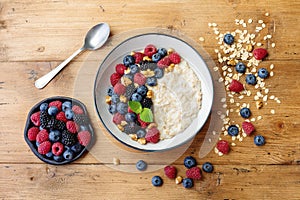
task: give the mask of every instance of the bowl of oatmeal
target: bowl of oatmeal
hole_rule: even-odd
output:
[[[147,151],[159,151],[171,149],[179,146],[193,139],[205,123],[210,113],[213,100],[213,82],[208,68],[205,62],[199,53],[190,45],[182,39],[170,35],[159,33],[148,33],[134,36],[122,42],[113,49],[102,62],[98,70],[94,86],[94,100],[97,113],[101,121],[109,133],[120,142],[135,149]]]

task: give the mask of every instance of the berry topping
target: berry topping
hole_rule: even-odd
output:
[[[227,130],[229,135],[232,136],[237,136],[239,132],[239,128],[235,125],[230,125]]]
[[[210,173],[212,173],[214,168],[212,164],[209,162],[205,162],[202,166],[202,170],[205,172]]]
[[[140,171],[145,171],[147,167],[147,163],[145,161],[141,160],[139,160],[136,164],[136,168]]]
[[[129,114],[129,112],[125,114],[125,120],[128,122],[135,122],[137,119],[137,115],[135,113],[131,112]]]
[[[144,85],[141,86],[137,88],[137,93],[144,97],[144,95],[145,97],[148,91],[148,88]]]
[[[186,171],[186,175],[187,177],[192,179],[199,180],[201,179],[201,169],[198,167],[193,167],[191,168]]]
[[[139,123],[142,128],[146,128],[149,124],[148,122],[144,122],[142,119],[141,121],[140,114],[138,114],[138,119],[137,119]]]
[[[113,119],[113,123],[117,124],[117,125],[121,123],[121,121],[125,121],[125,119],[124,115],[121,114],[117,112],[117,113],[114,114]]]
[[[219,140],[216,146],[216,147],[218,150],[220,152],[224,154],[228,154],[230,149],[228,142],[224,140]]]
[[[64,112],[63,111],[59,112],[56,116],[56,119],[64,122],[67,122],[68,120],[66,117]]]
[[[56,156],[58,156],[62,154],[64,150],[64,148],[63,144],[59,142],[55,142],[52,146],[52,153]]]
[[[40,121],[40,112],[35,112],[37,113],[33,113],[30,117],[32,123],[36,126],[40,126],[41,122]]]
[[[46,129],[41,129],[43,130],[39,131],[38,135],[37,133],[36,141],[41,144],[43,142],[48,140],[49,139],[49,135]]]
[[[138,64],[143,61],[144,54],[140,52],[135,52],[133,56],[135,60],[135,63]]]
[[[121,95],[125,93],[126,91],[126,87],[121,83],[116,83],[116,85],[114,87],[114,93],[118,95]]]
[[[180,63],[181,59],[180,55],[178,53],[174,52],[170,54],[169,57],[170,61],[175,64],[176,64]]]
[[[246,77],[246,83],[251,85],[255,85],[257,82],[255,75],[251,74],[247,74]]]
[[[164,172],[167,177],[171,179],[175,179],[177,174],[177,169],[173,166],[167,166],[165,167],[164,168]]]
[[[139,72],[139,66],[136,64],[132,64],[134,65],[130,65],[130,72],[131,74],[135,74],[135,73]]]
[[[147,142],[153,143],[157,143],[159,141],[160,135],[159,131],[156,127],[152,127],[154,128],[149,129],[146,134],[145,138]]]
[[[260,135],[257,135],[254,137],[254,141],[255,145],[259,146],[263,146],[265,143],[265,138],[264,137]]]
[[[158,62],[161,58],[161,54],[157,53],[156,53],[152,55],[152,61],[154,62]]]
[[[154,45],[150,44],[146,46],[144,50],[144,54],[150,58],[153,56],[151,55],[154,55],[157,51],[156,47]]]
[[[240,92],[244,90],[244,87],[242,83],[237,80],[233,79],[232,80],[230,84],[228,89],[233,92]]]
[[[157,54],[158,53],[162,56],[160,57],[165,57],[167,54],[167,50],[164,48],[160,48],[157,50]]]
[[[251,112],[249,108],[245,107],[240,110],[240,115],[244,118],[249,118],[251,116]]]
[[[118,83],[121,78],[121,76],[117,73],[113,73],[110,77],[110,81],[112,86],[113,86],[117,83]]]
[[[187,156],[184,160],[184,166],[189,169],[190,168],[194,167],[198,164],[197,163],[195,158],[191,156]]]
[[[162,185],[163,183],[163,181],[161,177],[159,176],[153,176],[151,181],[153,186],[157,187]]]
[[[223,41],[225,41],[223,42],[229,45],[233,44],[234,43],[234,39],[233,35],[232,35],[229,33],[225,34]]]
[[[169,57],[166,57],[162,58],[162,59],[158,61],[157,66],[160,68],[164,68],[168,67],[171,63],[171,61]]]
[[[164,75],[164,70],[161,68],[156,68],[155,70],[154,68],[154,73],[156,78],[158,78],[158,79],[163,77]]]
[[[128,55],[124,57],[123,62],[126,67],[130,67],[129,66],[134,64],[135,62],[135,60],[133,56],[129,55]]]
[[[183,187],[186,188],[192,188],[194,186],[193,179],[189,178],[184,178],[182,182]]]
[[[117,64],[115,68],[116,72],[120,75],[122,76],[124,73],[124,71],[128,68],[123,64]]]
[[[253,55],[256,60],[261,60],[265,58],[268,54],[267,50],[263,48],[257,48],[253,50]]]
[[[31,141],[35,141],[38,133],[39,133],[39,128],[35,127],[32,127],[28,130],[27,135],[28,139]]]
[[[143,98],[142,95],[141,95],[138,93],[134,93],[133,95],[132,93],[131,99],[132,101],[136,101],[140,102]]]
[[[120,114],[125,115],[127,112],[128,108],[128,104],[127,103],[119,102],[117,105],[117,110]]]
[[[137,83],[139,85],[144,85],[145,84],[147,79],[144,75],[140,73],[136,73],[134,76],[134,83]]]
[[[157,81],[156,77],[148,77],[146,81],[147,85],[152,86],[150,87],[155,86],[157,85]]]
[[[56,107],[60,112],[62,109],[62,102],[58,100],[54,101],[53,101],[49,103],[49,107],[55,106],[53,107]]]
[[[250,122],[248,122],[244,121],[242,124],[242,128],[243,130],[248,136],[251,135],[251,134],[255,129],[254,125]]]
[[[82,131],[80,132],[79,132],[77,136],[79,143],[83,146],[88,146],[89,142],[90,144],[91,139],[91,135],[89,131]]]
[[[38,147],[38,152],[43,155],[47,154],[50,150],[51,148],[51,142],[47,141],[45,141],[41,143]]]

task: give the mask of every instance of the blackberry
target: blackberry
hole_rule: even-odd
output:
[[[75,114],[73,117],[74,122],[79,125],[85,125],[89,123],[89,119],[87,115],[79,114]]]
[[[74,134],[66,130],[65,129],[62,133],[62,144],[66,145],[67,146],[72,146],[76,144],[77,142],[77,138],[76,134]]]
[[[39,125],[43,128],[46,128],[50,119],[50,115],[49,117],[47,110],[44,110],[40,112],[40,121],[41,125]]]
[[[153,104],[153,103],[151,99],[152,98],[144,98],[141,102],[143,108],[151,108]]]
[[[126,90],[125,95],[128,99],[133,95],[131,94],[135,93],[136,89],[133,83],[129,85],[126,87]]]
[[[130,123],[125,125],[124,127],[124,131],[122,132],[125,132],[127,134],[135,134],[137,132],[138,128],[138,127],[134,122],[130,122]]]
[[[65,123],[62,121],[54,119],[56,118],[51,118],[48,122],[46,128],[47,128],[55,130],[64,130],[66,127]]]
[[[144,71],[148,69],[153,70],[157,68],[157,63],[153,62],[142,62],[140,65],[140,70]]]

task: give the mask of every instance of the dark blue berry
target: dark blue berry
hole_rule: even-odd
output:
[[[194,185],[193,180],[190,178],[184,178],[182,184],[184,188],[192,188]]]
[[[58,108],[56,106],[52,106],[48,108],[48,114],[51,116],[55,116],[58,112]]]
[[[48,103],[42,103],[40,106],[40,111],[46,111],[48,108]]]
[[[51,151],[47,153],[46,156],[48,158],[52,158],[53,154]]]
[[[144,138],[146,134],[146,131],[143,129],[139,129],[136,133],[138,138]]]
[[[160,48],[157,50],[157,54],[158,52],[161,56],[161,58],[162,58],[167,55],[167,50],[164,48]]]
[[[146,83],[150,86],[156,86],[157,84],[157,79],[154,77],[148,77]]]
[[[148,92],[148,88],[144,85],[141,86],[137,88],[137,93],[141,95],[142,96],[146,96],[147,92]]]
[[[133,74],[124,74],[123,77],[125,78],[129,78],[127,79],[133,80],[134,77]]]
[[[61,155],[59,156],[53,156],[53,158],[55,161],[60,162],[64,160],[63,156]]]
[[[39,147],[40,143],[36,141],[36,146]]]
[[[155,77],[159,79],[160,78],[162,78],[164,74],[164,70],[160,68],[156,68],[155,70],[154,68]]]
[[[124,57],[123,62],[126,67],[130,67],[129,66],[134,64],[135,62],[135,60],[133,56],[129,55],[128,55]]]
[[[141,160],[140,160],[136,163],[136,167],[139,171],[143,171],[146,170],[147,166],[147,163],[145,161]]]
[[[60,140],[61,138],[61,132],[57,130],[52,130],[51,132],[50,130],[49,136],[49,140],[52,142],[56,142]]]
[[[128,122],[133,122],[137,120],[137,115],[134,113],[126,113],[125,116],[125,120]]]
[[[185,158],[184,161],[184,166],[187,168],[191,168],[196,166],[197,164],[197,163],[194,157],[190,156],[189,156]]]
[[[240,62],[238,62],[235,67],[236,71],[239,73],[245,73],[246,71],[246,67],[244,63]]]
[[[152,55],[152,61],[154,62],[158,62],[161,58],[161,54],[157,53],[156,53]]]
[[[135,74],[135,73],[139,72],[139,66],[135,64],[131,65],[130,66],[130,72],[131,74]]]
[[[117,104],[120,100],[119,96],[117,94],[113,94],[111,97],[111,99],[112,103]]]
[[[67,160],[72,160],[74,157],[74,153],[71,149],[67,149],[63,154],[64,159]]]
[[[132,93],[131,99],[132,101],[136,101],[140,102],[142,99],[142,95],[141,95],[138,93],[134,93],[133,95]]]
[[[79,153],[81,151],[82,147],[80,143],[77,143],[71,147],[71,150],[76,153]]]
[[[229,45],[233,44],[234,42],[234,38],[232,34],[228,33],[226,34],[225,34],[224,38],[224,42]]]
[[[212,164],[210,162],[206,162],[202,165],[202,169],[204,172],[211,173],[213,170],[214,169]]]
[[[161,177],[159,176],[153,176],[152,179],[152,185],[156,187],[161,186],[163,183],[163,181]]]
[[[114,90],[112,86],[107,89],[107,94],[108,96],[112,96],[114,92]]]
[[[244,118],[249,118],[251,116],[251,112],[249,108],[245,107],[240,110],[240,115]]]
[[[269,74],[268,70],[264,68],[260,68],[258,71],[258,76],[263,79],[267,78],[269,75]]]
[[[227,130],[229,135],[232,136],[237,136],[239,132],[239,128],[235,125],[230,125]]]
[[[246,83],[251,85],[255,85],[257,81],[255,75],[251,74],[247,74],[246,79]]]
[[[127,103],[119,102],[117,105],[117,110],[120,114],[125,115],[128,111],[128,107]]]
[[[83,125],[80,125],[80,130],[83,131],[87,131],[88,129],[89,128]]]
[[[62,107],[62,111],[64,111],[64,113],[67,109],[71,109],[72,107],[72,103],[69,101],[65,101],[64,103],[63,101]]]
[[[259,135],[258,135],[254,137],[254,141],[255,145],[259,146],[263,146],[265,143],[265,138],[263,136]]]
[[[67,109],[65,112],[65,117],[70,120],[71,119],[73,119],[74,115],[74,113],[71,109]]]
[[[111,104],[109,107],[109,111],[111,114],[115,114],[117,111],[117,106],[115,104]]]

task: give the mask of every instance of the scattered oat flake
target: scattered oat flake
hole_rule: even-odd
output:
[[[275,114],[275,110],[273,109],[270,110],[271,114]]]
[[[205,40],[204,37],[200,37],[199,40],[199,41],[203,42]]]
[[[275,43],[272,43],[271,46],[273,49],[275,47]]]

